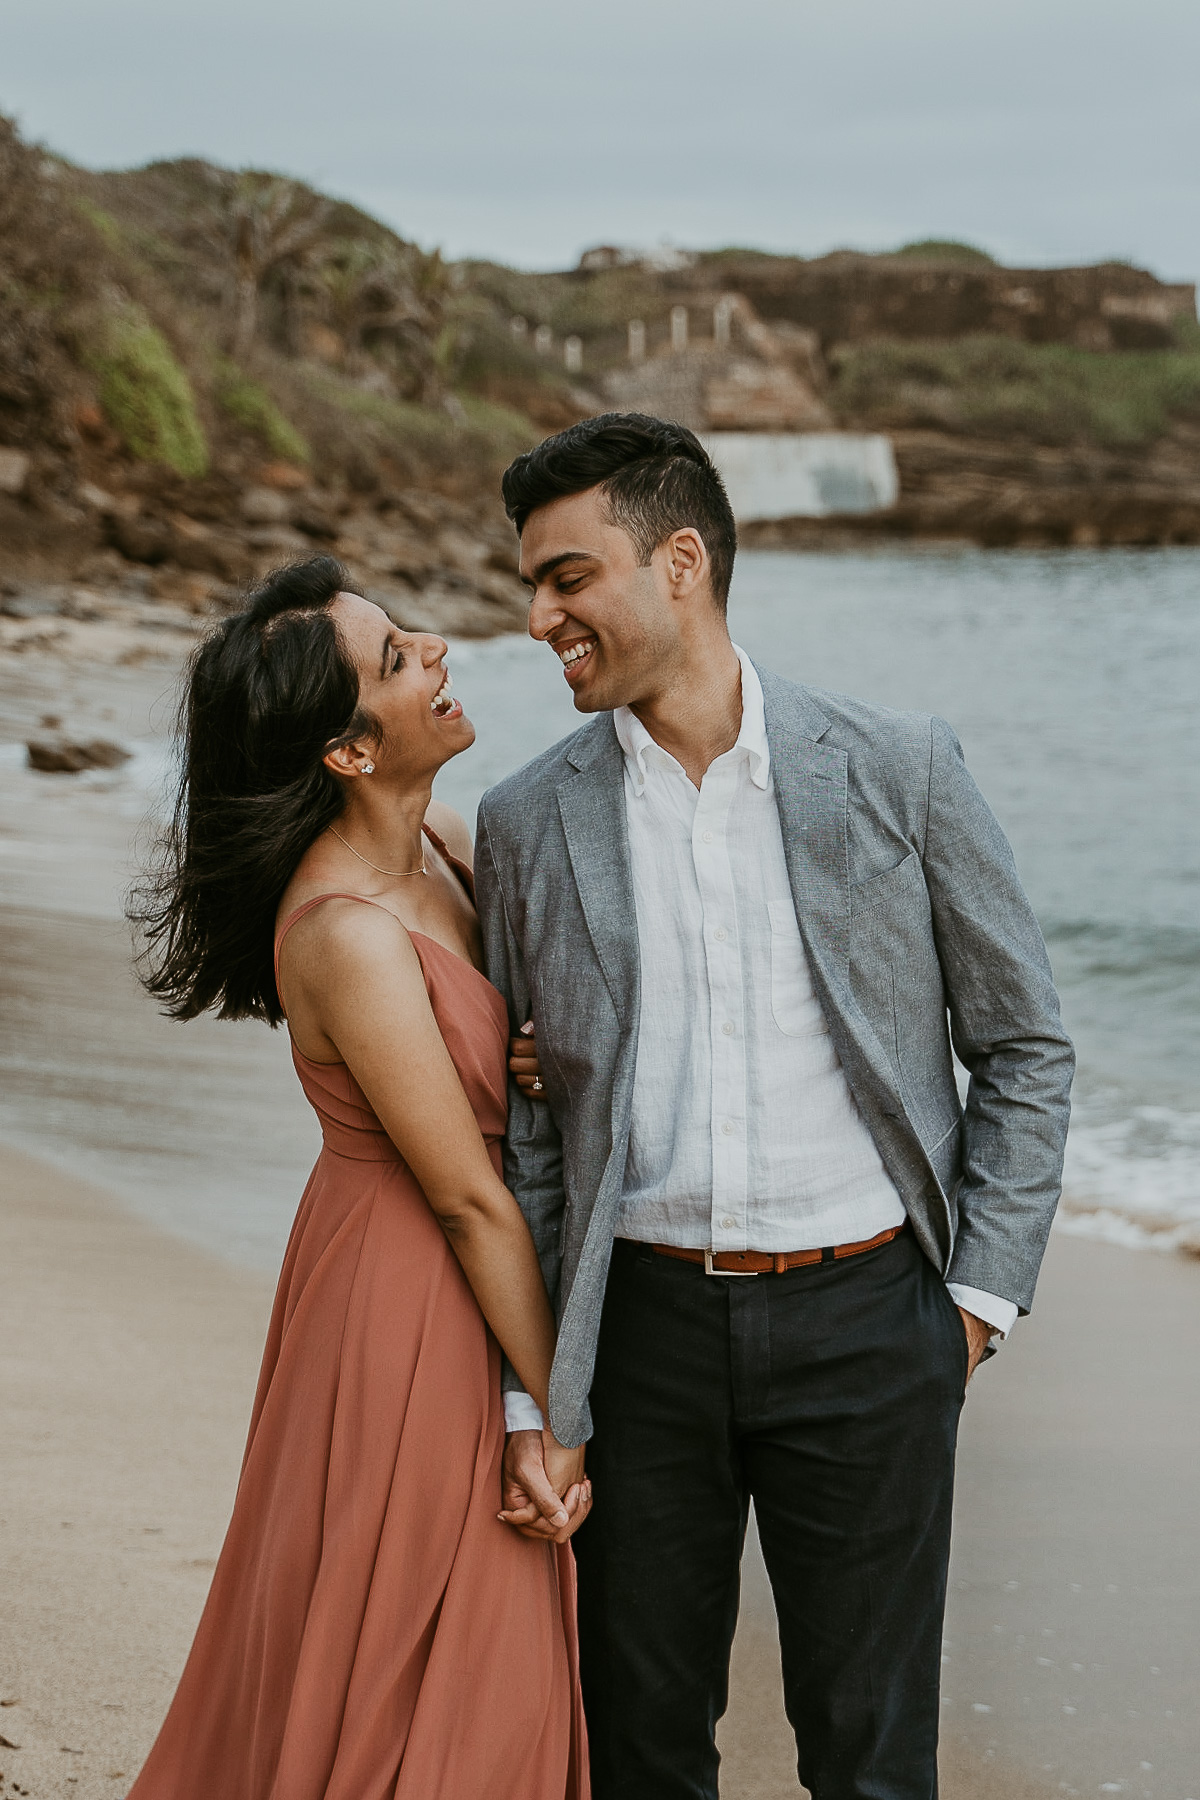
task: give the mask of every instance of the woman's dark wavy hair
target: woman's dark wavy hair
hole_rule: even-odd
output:
[[[324,556],[277,570],[250,594],[243,610],[225,619],[199,647],[190,664],[179,714],[182,765],[173,819],[160,841],[153,868],[132,894],[128,914],[141,931],[140,978],[168,1015],[182,1021],[214,1008],[220,1018],[258,1017],[276,1026],[284,1018],[273,978],[273,940],[278,903],[304,852],[344,808],[341,786],[322,760],[329,749],[365,735],[378,741],[378,723],[360,706],[358,674],[328,607],[338,592],[353,591],[345,570],[331,557]]]

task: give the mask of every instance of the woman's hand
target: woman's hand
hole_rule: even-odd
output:
[[[519,1087],[533,1098],[544,1101],[545,1097],[541,1074],[533,1022],[528,1020],[519,1034],[510,1038],[508,1067]]]
[[[507,1439],[503,1464],[502,1495],[505,1509],[497,1516],[527,1537],[564,1544],[585,1520],[592,1505],[592,1487],[584,1472],[585,1446],[569,1449],[561,1445],[549,1430],[512,1432]]]

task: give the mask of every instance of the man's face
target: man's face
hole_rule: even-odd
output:
[[[559,656],[577,711],[594,712],[650,701],[668,680],[679,649],[678,621],[672,604],[667,551],[661,546],[648,566],[639,566],[636,548],[626,532],[610,522],[604,497],[599,488],[552,502],[534,511],[526,522],[521,541],[521,577],[531,594],[528,632]]]

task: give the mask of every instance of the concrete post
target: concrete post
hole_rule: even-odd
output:
[[[644,323],[641,319],[630,320],[628,326],[628,355],[630,363],[637,363],[645,359],[646,351],[646,328]]]
[[[681,353],[686,351],[688,343],[688,311],[685,305],[677,305],[672,308],[670,316],[671,334],[671,345],[673,353]]]
[[[553,331],[548,325],[539,325],[536,329],[534,336],[534,349],[540,355],[546,355],[551,351],[553,343]]]
[[[727,348],[731,340],[731,324],[736,302],[734,296],[726,295],[719,298],[714,307],[713,330],[714,342],[718,347]]]
[[[574,335],[569,335],[564,342],[564,360],[566,371],[570,373],[579,373],[583,367],[583,343],[581,337]]]

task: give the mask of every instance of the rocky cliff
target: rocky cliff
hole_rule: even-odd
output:
[[[506,460],[540,434],[539,414],[552,421],[580,416],[564,375],[510,346],[506,320],[495,323],[453,270],[355,209],[281,177],[184,161],[123,174],[87,174],[25,143],[0,120],[0,581],[0,609],[39,613],[55,594],[93,613],[111,591],[118,611],[137,597],[199,615],[234,603],[243,584],[273,564],[326,548],[342,556],[399,617],[475,636],[511,628],[525,616],[511,533],[496,500],[496,479]],[[503,342],[517,404],[491,399],[463,371],[490,325]]]
[[[869,430],[893,437],[902,481],[898,504],[884,515],[824,522],[820,532],[966,536],[982,542],[1200,542],[1200,337],[1192,292],[1122,265],[1062,271],[1008,271],[962,246],[927,244],[891,257],[781,258],[747,251],[643,258],[604,248],[563,274],[533,274],[485,263],[446,264],[355,208],[281,176],[184,160],[121,173],[89,174],[29,144],[0,119],[0,604],[13,645],[46,636],[45,616],[146,620],[156,605],[193,620],[235,603],[243,584],[276,562],[330,548],[404,621],[479,636],[517,626],[525,616],[511,535],[495,496],[503,463],[546,432],[612,405],[661,412],[707,431]],[[800,522],[768,528],[772,541],[809,541],[816,527]]]

